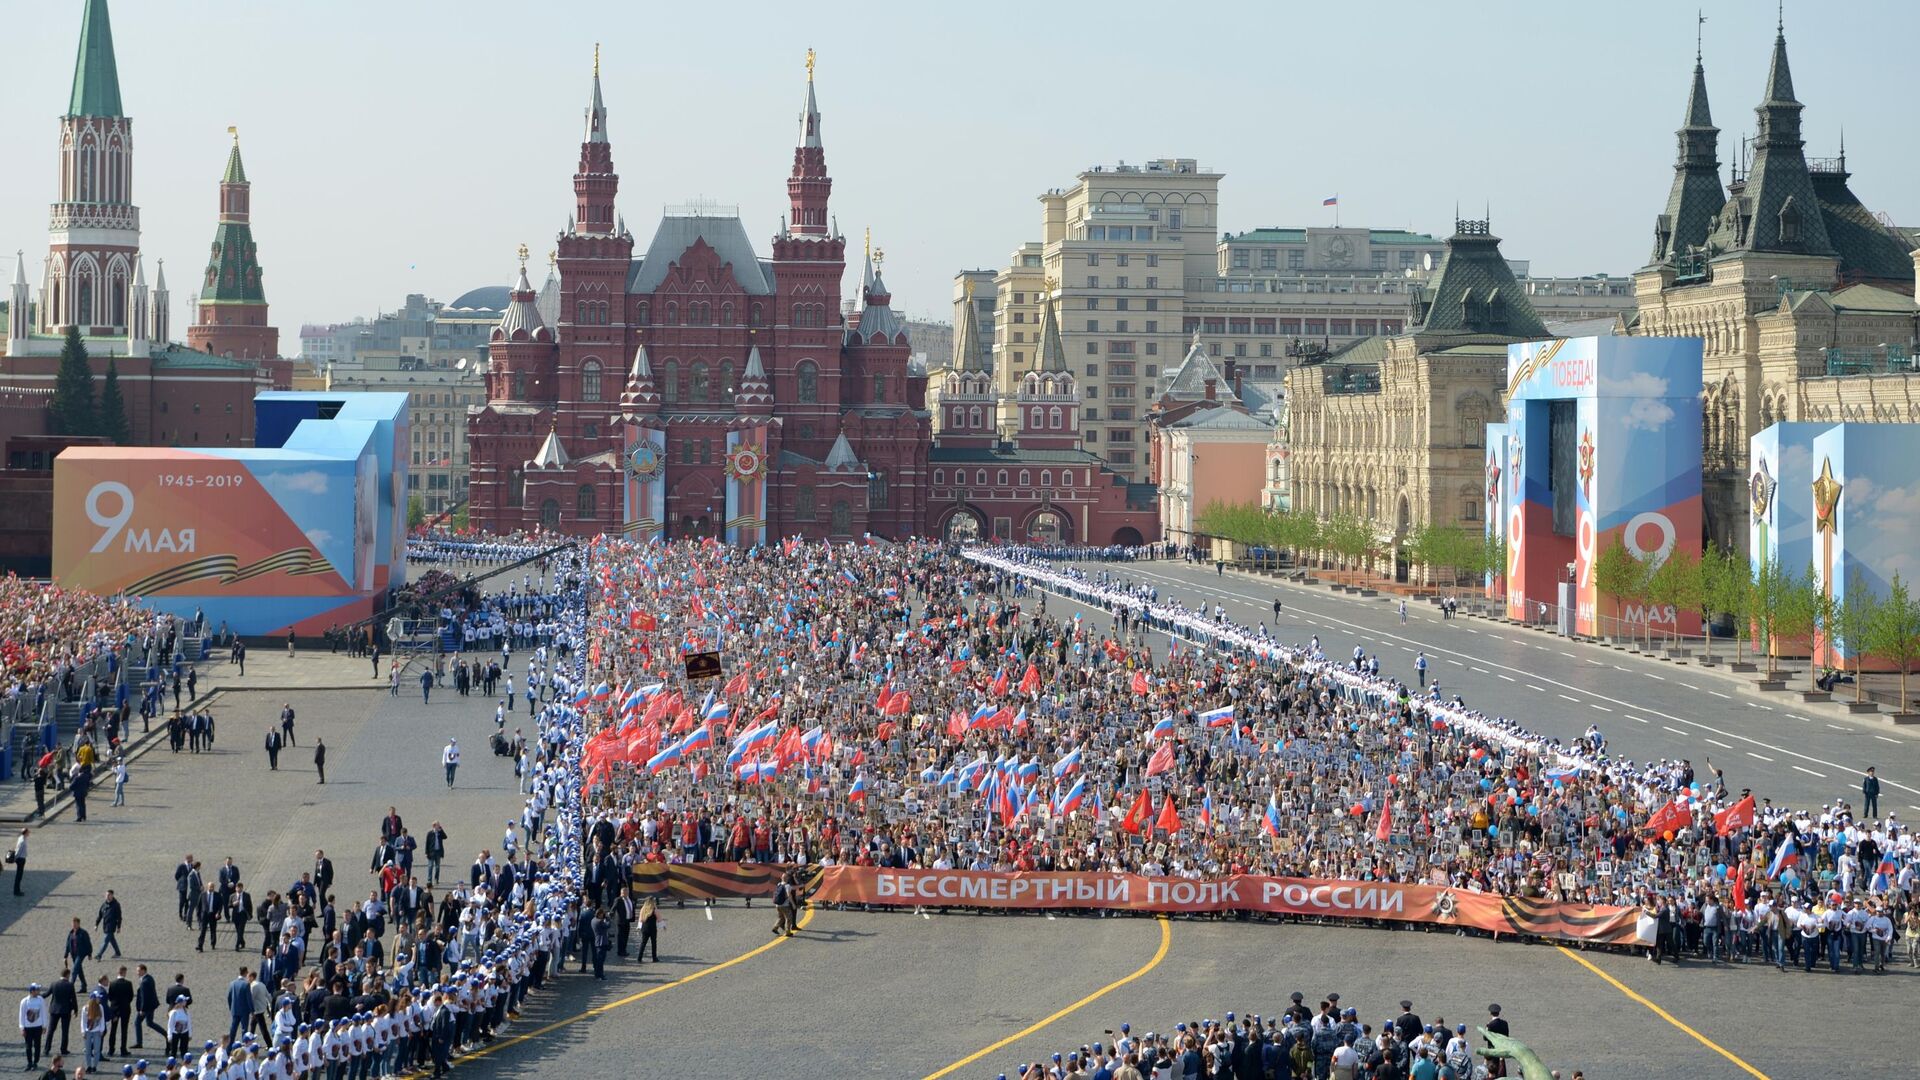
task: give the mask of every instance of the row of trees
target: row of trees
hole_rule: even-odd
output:
[[[1217,501],[1206,506],[1195,520],[1196,531],[1251,547],[1297,552],[1316,552],[1349,567],[1364,566],[1382,553],[1372,525],[1367,520],[1351,514],[1336,514],[1323,518],[1303,512],[1269,511],[1253,503],[1228,504]],[[1505,541],[1462,528],[1417,525],[1400,539],[1399,550],[1411,565],[1426,567],[1433,576],[1446,576],[1455,587],[1463,577],[1475,581],[1487,573],[1504,574],[1506,558]]]
[[[77,327],[69,326],[56,375],[54,394],[49,408],[53,433],[60,435],[103,436],[116,444],[125,445],[131,441],[130,427],[114,361],[110,358],[97,401],[87,352]]]
[[[1776,675],[1779,641],[1816,638],[1842,647],[1856,677],[1856,701],[1864,694],[1858,676],[1866,659],[1874,656],[1901,672],[1900,700],[1905,708],[1908,676],[1920,658],[1920,601],[1896,572],[1884,597],[1875,596],[1864,580],[1855,576],[1840,601],[1823,591],[1812,565],[1799,575],[1771,560],[1753,568],[1746,557],[1710,548],[1700,556],[1678,550],[1657,561],[1636,556],[1617,540],[1596,558],[1593,581],[1598,592],[1613,599],[1616,618],[1622,621],[1626,605],[1662,607],[1699,614],[1704,625],[1722,618],[1729,623],[1736,653],[1749,637],[1765,656],[1768,676]],[[1630,626],[1651,644],[1650,619],[1630,620]],[[1711,656],[1712,634],[1706,635],[1706,655]]]

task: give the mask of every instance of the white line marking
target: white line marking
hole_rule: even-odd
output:
[[[1631,670],[1621,665],[1615,665],[1611,665],[1615,668],[1613,669],[1623,672],[1628,672]]]
[[[1771,762],[1775,759],[1749,751],[1748,751],[1746,755],[1763,761]]]
[[[1844,731],[1850,730],[1842,726],[1830,723],[1826,724],[1829,729]]]
[[[1500,673],[1496,673],[1497,677],[1510,683],[1517,682],[1513,677]]]
[[[1575,654],[1562,650],[1560,654],[1568,658],[1576,658]]]
[[[1487,669],[1475,666],[1471,670],[1481,674],[1490,673]]]
[[[1542,693],[1546,692],[1544,687],[1529,684],[1529,689]]]
[[[1810,723],[1812,722],[1811,718],[1798,715],[1799,714],[1786,714],[1797,720]]]
[[[1645,672],[1643,673],[1646,677],[1662,681],[1667,681],[1666,677],[1650,672]]]
[[[1613,710],[1605,706],[1600,705],[1596,703],[1589,702],[1589,706],[1600,711],[1611,713]]]
[[[1717,691],[1708,691],[1711,695],[1724,699],[1731,700],[1730,695],[1725,694]]]
[[[1684,736],[1688,734],[1687,732],[1674,728],[1670,726],[1662,725],[1664,729],[1674,734]]]
[[[712,910],[710,907],[704,909],[706,918],[710,923],[714,918]]]
[[[1580,699],[1566,694],[1558,694],[1558,696],[1565,700],[1576,703],[1580,703]]]
[[[1593,660],[1589,658],[1582,658],[1588,663],[1597,666],[1604,666],[1598,661]]]
[[[1718,746],[1729,749],[1733,748],[1732,744],[1722,742],[1718,740],[1710,738],[1703,738],[1703,741]]]
[[[1535,644],[1533,647],[1541,651],[1549,651],[1547,647]]]
[[[1796,765],[1791,767],[1815,777],[1826,778],[1827,774],[1819,772]]]
[[[1875,738],[1886,742],[1898,744],[1900,740],[1881,735],[1874,735]]]
[[[1643,724],[1646,724],[1650,722],[1642,718],[1631,714],[1627,714],[1627,718]]]
[[[1683,681],[1679,684],[1689,689],[1698,691],[1700,688],[1697,686]]]

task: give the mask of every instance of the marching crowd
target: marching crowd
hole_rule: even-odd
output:
[[[256,888],[230,858],[211,868],[189,853],[174,870],[179,918],[199,951],[221,947],[223,936],[242,959],[221,1001],[199,1009],[183,975],[162,991],[144,964],[87,982],[86,964],[120,948],[114,937],[123,913],[111,892],[98,914],[99,950],[77,917],[67,940],[60,977],[48,987],[33,982],[18,1011],[29,1071],[63,1069],[76,1016],[84,1055],[70,1075],[79,1079],[118,1057],[122,1076],[204,1080],[367,1080],[431,1068],[443,1076],[461,1054],[483,1050],[517,1016],[524,997],[558,976],[568,958],[601,972],[616,936],[612,923],[617,898],[598,886],[582,908],[582,845],[587,834],[578,812],[581,715],[565,699],[578,674],[582,573],[577,557],[561,555],[556,640],[530,657],[553,689],[535,715],[535,736],[520,772],[527,811],[498,847],[481,848],[464,877],[441,873],[449,838],[437,821],[418,839],[393,808],[381,821],[369,866],[376,883],[362,900],[338,896],[333,859],[316,849],[312,869],[281,888]],[[138,1058],[150,1030],[163,1041],[150,1058]],[[646,943],[651,912],[634,912]],[[224,1004],[226,1029],[205,1017]]]

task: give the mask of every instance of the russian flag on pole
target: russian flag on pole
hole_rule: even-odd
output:
[[[1153,739],[1172,738],[1174,734],[1174,719],[1170,716],[1164,716],[1154,724],[1149,737]]]
[[[1085,778],[1083,776],[1078,778],[1062,799],[1058,808],[1058,813],[1063,814],[1070,813],[1079,808],[1085,797]]]
[[[1056,778],[1062,778],[1070,774],[1080,767],[1082,752],[1081,748],[1077,746],[1057,760],[1052,769],[1052,775]]]
[[[703,713],[703,719],[709,720],[724,719],[730,716],[730,704],[724,700],[719,700],[711,703]]]
[[[1213,821],[1212,812],[1212,804],[1210,793],[1205,793],[1203,797],[1199,817],[1199,821],[1203,829],[1211,829]]]
[[[1784,870],[1797,864],[1800,860],[1799,848],[1794,838],[1790,835],[1783,842],[1776,851],[1767,871],[1769,879],[1777,879]]]
[[[679,750],[682,754],[694,750],[712,746],[712,733],[710,727],[703,723],[687,735],[679,745]]]
[[[607,682],[601,682],[593,689],[593,701],[604,701],[613,696],[613,688]]]
[[[1281,816],[1277,803],[1277,795],[1270,794],[1270,800],[1263,817],[1262,826],[1269,836],[1278,837],[1280,833],[1282,821]]]
[[[1886,894],[1892,890],[1894,879],[1898,871],[1894,858],[1890,854],[1882,856],[1875,874],[1869,887],[1869,891],[1876,894]]]
[[[680,743],[677,742],[669,745],[651,757],[648,762],[648,769],[651,774],[656,774],[678,763],[681,759],[682,751]]]
[[[865,774],[863,774],[856,778],[848,793],[849,802],[864,800],[867,795]]]
[[[1209,728],[1231,727],[1233,720],[1233,707],[1229,705],[1204,712],[1200,714],[1200,720]]]

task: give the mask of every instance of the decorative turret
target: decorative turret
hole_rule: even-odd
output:
[[[19,356],[24,354],[27,340],[31,332],[29,286],[24,272],[25,260],[23,251],[17,251],[16,266],[10,293],[8,319],[8,355]]]
[[[645,346],[641,345],[637,350],[621,400],[622,413],[627,417],[650,416],[659,413],[661,398],[655,386],[650,361]]]
[[[1674,178],[1665,212],[1659,217],[1656,227],[1656,241],[1652,262],[1659,263],[1682,257],[1705,244],[1725,200],[1718,174],[1717,141],[1719,130],[1711,120],[1701,52],[1697,39],[1695,68],[1682,127],[1676,133],[1678,147]]]
[[[85,334],[116,338],[130,333],[127,307],[134,261],[140,249],[139,213],[131,198],[132,158],[131,121],[123,113],[107,0],[85,0],[69,109],[61,119],[59,200],[50,208],[48,260],[38,313],[41,332],[54,336],[76,325]]]
[[[1056,356],[1045,355],[1047,335],[1051,331],[1052,348],[1058,350],[1059,336],[1053,313],[1053,302],[1050,291],[1043,317],[1043,353],[1040,369],[1025,374],[1019,385],[1014,413],[1018,426],[1016,441],[1022,450],[1077,448],[1079,441],[1078,418],[1078,395],[1075,378],[1065,365],[1063,352]]]
[[[567,468],[571,462],[557,433],[557,416],[550,424],[550,431],[539,448],[534,458],[526,462],[526,469],[531,470],[554,470]]]
[[[1782,25],[1778,26],[1763,101],[1755,108],[1760,127],[1753,143],[1753,160],[1739,193],[1722,211],[1710,242],[1718,249],[1826,255],[1834,254],[1804,150],[1801,128],[1803,105],[1795,99]]]
[[[768,415],[773,411],[774,400],[769,379],[765,370],[759,348],[752,346],[738,387],[734,395],[735,410],[743,414]]]
[[[1415,332],[1430,334],[1461,334],[1530,339],[1549,336],[1535,309],[1514,278],[1511,267],[1501,255],[1499,238],[1491,233],[1489,220],[1456,219],[1455,233],[1446,241],[1446,252],[1428,290],[1415,307],[1421,321]]]
[[[990,367],[982,353],[975,313],[973,294],[975,289],[974,278],[968,277],[964,287],[964,302],[955,332],[955,351],[952,368],[957,371],[974,371],[986,373]]]
[[[526,273],[525,258],[526,247],[521,245],[521,262],[517,284],[510,293],[509,302],[492,336],[494,342],[533,341],[549,342],[553,338],[537,307],[537,296]]]
[[[790,203],[790,230],[794,233],[823,236],[828,234],[828,206],[832,183],[826,169],[820,130],[820,115],[814,91],[815,53],[809,48],[806,61],[807,77],[804,103],[800,117],[798,141],[794,152],[793,165],[788,184]]]
[[[255,242],[250,227],[250,189],[241,155],[236,127],[227,128],[233,140],[219,187],[220,206],[217,228],[193,324],[189,328],[187,338],[192,347],[211,354],[246,359],[267,359],[277,355],[278,330],[270,325]]]
[[[85,9],[68,115],[78,117],[110,118],[123,116],[123,109],[117,77],[117,66],[106,0],[87,0]]]
[[[151,330],[150,303],[149,291],[144,273],[144,259],[136,255],[134,267],[134,277],[128,304],[128,356],[148,355],[150,348],[148,336]]]
[[[1037,370],[1045,372],[1067,372],[1064,346],[1061,339],[1054,295],[1056,283],[1049,277],[1043,283],[1043,290],[1046,298],[1042,314],[1042,325],[1038,335],[1039,348],[1037,358]]]
[[[866,466],[855,453],[844,430],[838,434],[823,463],[826,470],[833,472],[866,472]]]
[[[599,47],[596,43],[590,101],[586,111],[586,126],[574,182],[576,197],[576,212],[572,227],[575,232],[588,235],[607,236],[615,232],[614,205],[618,187],[618,177],[614,171],[606,123],[606,109],[601,91]]]
[[[167,286],[164,269],[164,259],[158,259],[156,269],[156,279],[152,295],[152,328],[148,340],[164,348],[170,340],[170,292]]]

